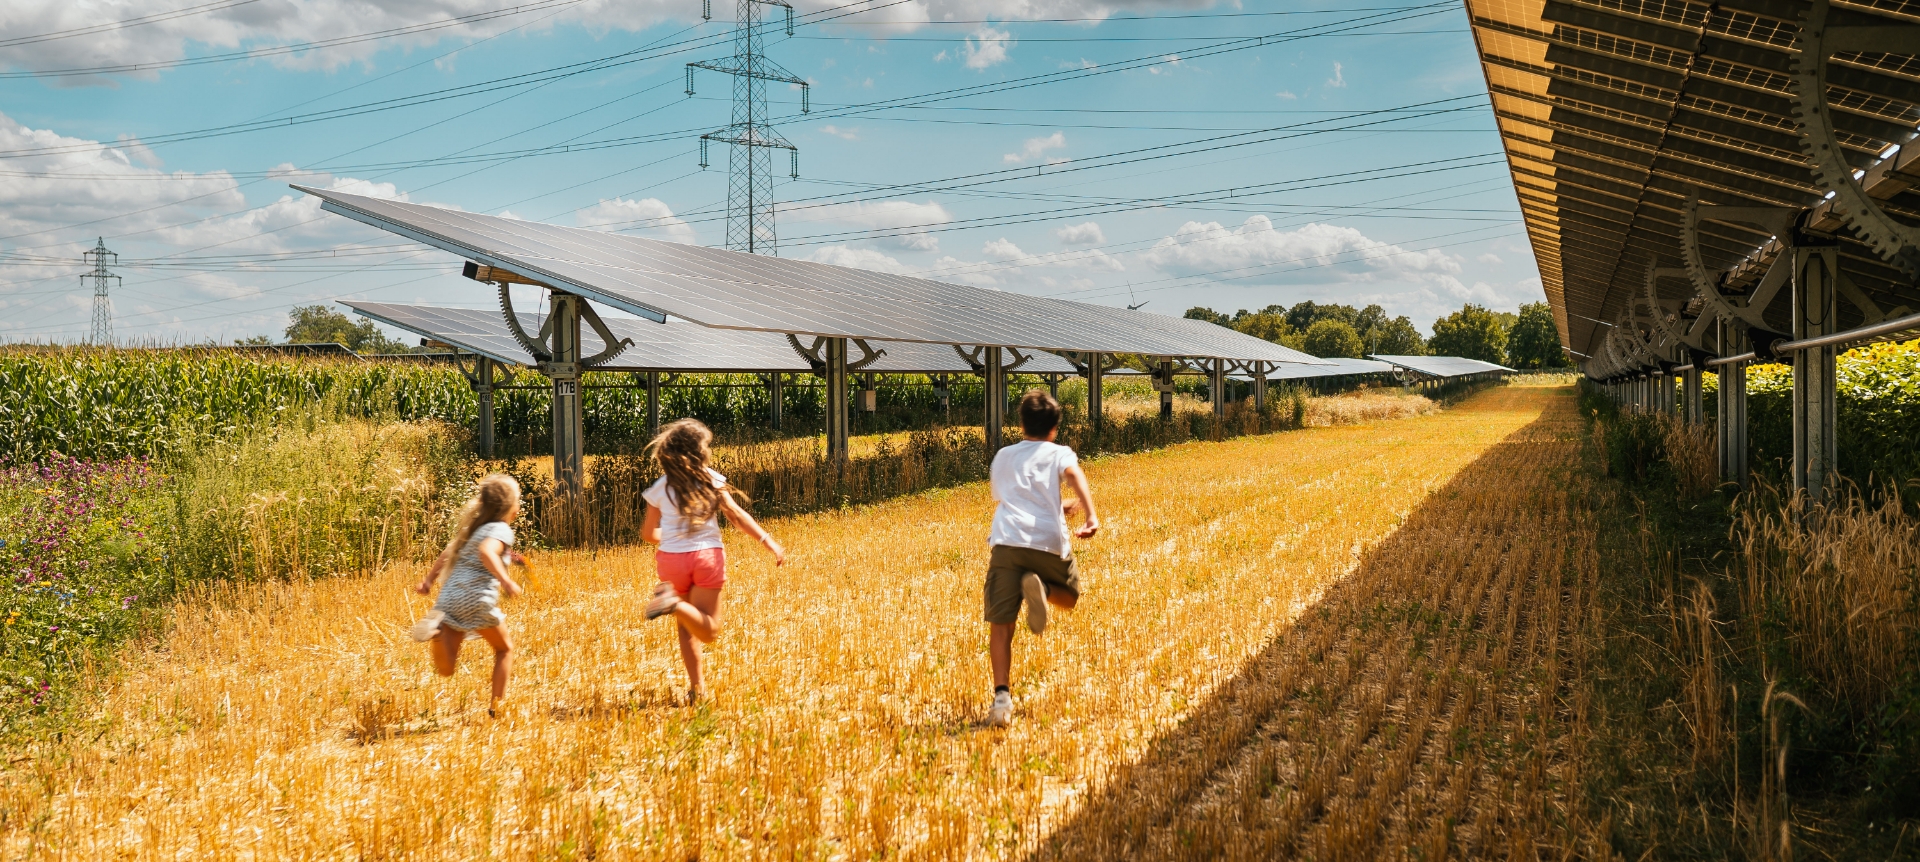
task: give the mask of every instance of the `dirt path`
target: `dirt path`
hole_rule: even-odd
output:
[[[989,502],[982,487],[935,492],[864,509],[789,519],[772,525],[793,552],[787,569],[774,570],[744,542],[735,547],[723,636],[711,654],[713,706],[691,710],[671,704],[680,677],[670,629],[638,618],[651,555],[628,551],[547,559],[507,614],[521,654],[508,718],[484,718],[484,656],[468,654],[461,675],[440,681],[402,629],[426,604],[403,590],[415,573],[247,588],[177,612],[175,630],[106,696],[99,736],[50,748],[0,773],[0,858],[675,858],[1110,855],[1270,858],[1289,849],[1325,858],[1417,847],[1503,855],[1547,834],[1568,756],[1552,730],[1563,713],[1567,620],[1581,609],[1579,516],[1554,489],[1573,452],[1569,391],[1503,387],[1435,416],[1187,446],[1092,465],[1108,529],[1080,552],[1089,593],[1046,637],[1016,640],[1017,725],[1005,733],[978,728],[989,690],[979,594]]]

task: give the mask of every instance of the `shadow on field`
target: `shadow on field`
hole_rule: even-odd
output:
[[[1402,525],[1360,559],[1355,570],[1285,629],[1181,723],[1155,740],[1141,760],[1113,771],[1105,787],[1042,841],[1029,859],[1134,858],[1399,858],[1412,846],[1418,859],[1467,856],[1534,857],[1520,850],[1541,834],[1530,817],[1484,814],[1521,796],[1527,761],[1512,735],[1494,755],[1459,740],[1498,731],[1512,718],[1504,709],[1536,682],[1553,697],[1557,685],[1534,674],[1532,649],[1497,671],[1455,670],[1462,657],[1486,667],[1488,653],[1505,654],[1503,643],[1546,641],[1548,654],[1558,648],[1559,614],[1538,610],[1540,602],[1562,602],[1559,565],[1529,566],[1529,510],[1550,497],[1565,499],[1563,473],[1548,462],[1578,451],[1569,396],[1543,393],[1549,401],[1542,416],[1495,444],[1412,511]],[[1435,586],[1408,588],[1424,578]],[[1483,812],[1475,822],[1469,802]]]

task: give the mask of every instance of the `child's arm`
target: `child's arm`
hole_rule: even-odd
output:
[[[1080,538],[1092,538],[1098,531],[1100,526],[1091,490],[1084,472],[1077,464],[1063,471],[1064,476],[1077,499],[1078,506],[1084,513],[1084,525],[1074,531],[1074,535]],[[1065,504],[1065,509],[1069,511],[1076,506],[1072,502]]]
[[[641,530],[641,538],[643,542],[658,545],[661,540],[660,530],[661,516],[661,509],[648,503]]]
[[[451,560],[451,550],[443,550],[430,567],[423,581],[414,587],[415,592],[421,595],[429,595],[433,585],[445,567],[449,565]]]
[[[740,506],[730,493],[722,493],[722,501],[728,518],[734,525],[758,540],[773,554],[777,566],[784,565],[785,556],[783,547]]]
[[[478,549],[478,557],[484,568],[499,581],[507,597],[517,597],[523,590],[509,577],[503,557],[507,547],[503,541],[492,538],[483,539]]]

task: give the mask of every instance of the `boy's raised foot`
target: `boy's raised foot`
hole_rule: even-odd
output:
[[[1033,634],[1038,635],[1044,632],[1048,624],[1049,615],[1046,586],[1037,575],[1030,572],[1022,577],[1021,586],[1026,610],[1028,627]]]
[[[680,598],[671,584],[661,580],[656,586],[654,593],[645,610],[645,619],[649,621],[668,614],[679,604]]]
[[[987,727],[1004,728],[1010,726],[1012,720],[1013,710],[1010,693],[1004,689],[996,692],[986,718]]]

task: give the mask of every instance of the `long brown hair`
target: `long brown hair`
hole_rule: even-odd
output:
[[[684,418],[665,425],[649,445],[655,460],[661,469],[678,512],[690,525],[697,527],[716,517],[726,491],[716,487],[708,472],[713,435],[710,429],[697,419]]]
[[[492,473],[477,481],[475,495],[459,510],[454,531],[443,556],[449,567],[457,563],[457,556],[480,526],[503,519],[520,500],[521,492],[517,481],[509,475],[502,473]]]

